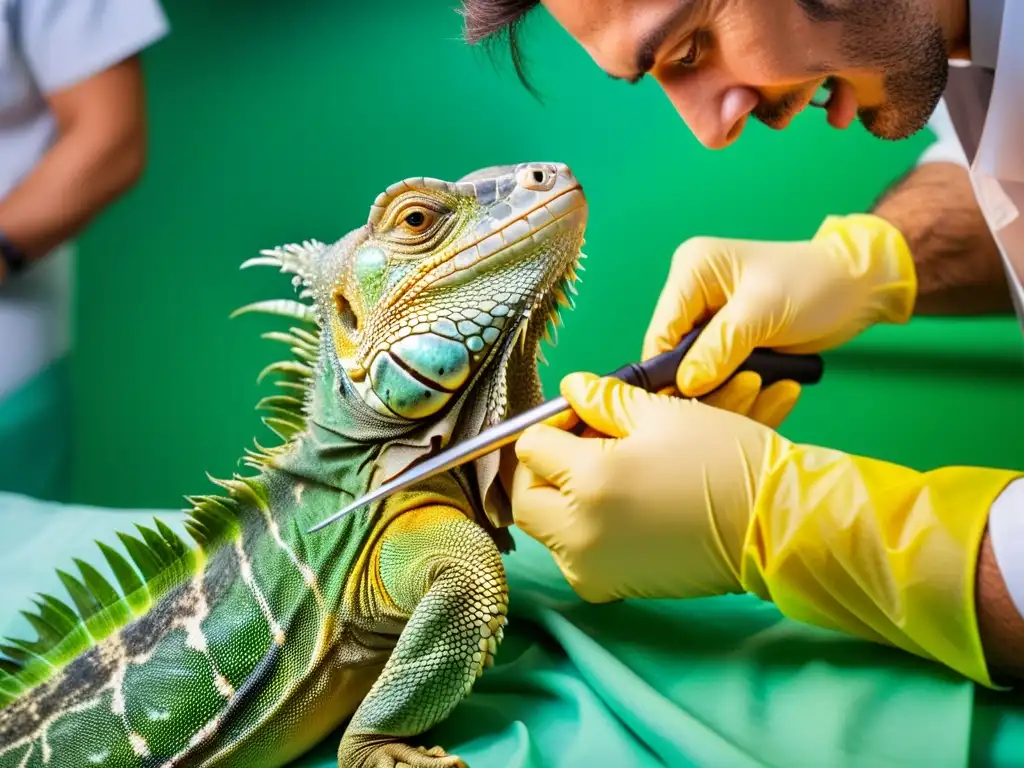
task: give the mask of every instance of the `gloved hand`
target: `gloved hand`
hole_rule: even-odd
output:
[[[590,603],[633,597],[701,597],[748,591],[775,603],[788,617],[899,647],[943,663],[989,686],[973,605],[975,560],[991,502],[1018,473],[985,469],[947,468],[926,473],[832,450],[793,443],[751,419],[695,401],[653,394],[610,378],[574,373],[563,380],[561,389],[576,414],[600,437],[578,437],[545,423],[528,428],[514,446],[519,460],[512,484],[513,516],[523,531],[547,547],[574,590]]]
[[[689,240],[676,251],[666,284],[658,301],[643,344],[642,358],[646,360],[671,348],[702,318],[714,314],[677,371],[677,389],[691,398],[705,394],[727,379],[756,346],[796,353],[820,352],[840,345],[875,323],[905,323],[911,316],[917,289],[915,268],[908,248],[897,228],[873,214],[827,218],[811,240],[799,242],[767,242],[700,237]]]
[[[777,429],[793,409],[801,393],[801,385],[795,381],[789,380],[778,381],[762,389],[762,378],[754,371],[741,371],[728,380],[723,386],[701,397],[700,401],[707,405],[726,410],[745,416],[773,429]],[[676,388],[672,388],[664,394],[679,394]]]

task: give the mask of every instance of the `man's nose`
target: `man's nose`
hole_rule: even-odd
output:
[[[690,83],[671,83],[663,85],[665,92],[681,117],[698,140],[708,149],[722,149],[733,143],[739,136],[749,115],[757,106],[760,98],[753,89],[741,86],[709,89],[706,84]]]

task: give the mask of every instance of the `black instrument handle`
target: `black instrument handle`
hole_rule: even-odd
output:
[[[821,380],[824,370],[824,362],[820,355],[812,354],[788,354],[765,349],[755,349],[735,372],[752,371],[760,375],[763,387],[784,380],[792,380],[802,385],[816,384]],[[656,392],[674,385],[677,369],[687,353],[692,347],[703,327],[698,326],[685,335],[676,347],[644,362],[628,364],[607,375],[652,392]]]

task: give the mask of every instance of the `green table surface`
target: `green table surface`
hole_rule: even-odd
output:
[[[544,549],[516,531],[517,551],[506,557],[512,596],[508,631],[496,662],[448,720],[418,741],[441,746],[462,756],[472,768],[533,768],[541,766],[778,766],[788,768],[908,766],[1018,766],[1024,764],[1024,699],[1019,694],[986,692],[940,667],[905,654],[783,619],[774,607],[747,595],[691,601],[649,601],[590,606],[575,598]],[[0,632],[32,635],[18,612],[36,590],[64,595],[54,570],[78,556],[111,575],[92,540],[113,541],[113,532],[157,515],[180,531],[181,513],[161,510],[123,510],[59,504],[0,494],[0,525],[10,546],[0,562]],[[335,765],[336,734],[295,764],[307,768]]]

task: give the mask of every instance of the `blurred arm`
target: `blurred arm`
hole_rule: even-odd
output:
[[[144,169],[146,153],[146,104],[138,52],[166,34],[167,23],[157,0],[34,0],[18,5],[18,29],[21,51],[55,118],[58,137],[39,163],[0,203],[0,230],[31,259],[38,259],[69,238],[75,236],[105,208],[133,185]]]
[[[929,124],[938,140],[925,151],[916,167],[886,191],[876,204],[873,213],[889,221],[902,232],[912,253],[918,275],[918,293],[914,312],[921,315],[965,315],[1014,311],[1001,258],[976,200],[968,174],[968,164],[943,101]]]
[[[145,163],[146,133],[142,80],[138,60],[134,57],[80,83],[50,95],[48,101],[59,126],[59,138],[33,170],[0,204],[0,229],[31,258],[40,258],[61,243],[77,234],[105,207],[126,191],[140,176]]]
[[[977,611],[979,630],[986,657],[993,677],[1024,680],[1024,566],[1024,481],[1018,480],[1009,485],[994,502],[990,511],[988,528],[981,547],[977,569]]]

